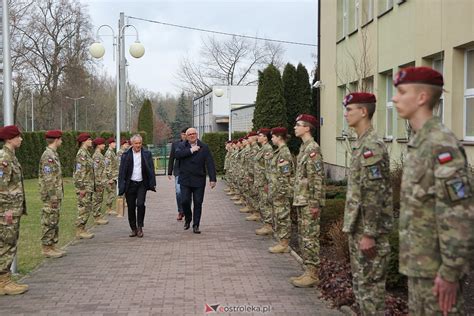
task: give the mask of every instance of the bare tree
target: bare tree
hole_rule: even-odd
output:
[[[224,41],[220,41],[213,37],[209,37],[202,40],[202,46],[199,58],[196,62],[185,56],[181,62],[177,77],[179,87],[186,92],[200,95],[209,91],[212,85],[220,84],[225,85],[247,85],[254,84],[258,81],[257,70],[271,63],[278,67],[281,67],[281,57],[283,53],[283,48],[279,45],[268,42],[252,41],[248,39],[234,36]]]

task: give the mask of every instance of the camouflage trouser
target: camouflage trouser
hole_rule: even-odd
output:
[[[387,236],[381,236],[376,239],[376,247],[377,253],[374,259],[368,259],[359,249],[359,242],[363,235],[362,233],[348,234],[351,267],[353,279],[353,291],[360,308],[362,315],[384,315],[385,307],[385,285],[390,252],[390,246]]]
[[[305,265],[311,265],[319,268],[320,261],[319,258],[320,245],[319,243],[320,225],[320,221],[319,216],[317,219],[313,219],[310,210],[309,206],[296,206],[296,208],[298,219],[299,244],[303,260]]]
[[[77,199],[78,217],[76,221],[76,226],[79,227],[84,227],[87,223],[89,217],[93,211],[93,207],[92,200],[93,192],[87,191],[83,197],[80,196],[79,190],[76,190]]]
[[[409,314],[412,315],[422,316],[435,315],[443,315],[439,306],[437,297],[434,296],[432,291],[434,284],[434,278],[428,278],[408,277],[409,307]],[[460,285],[456,296],[457,300],[456,303],[452,308],[448,315],[465,315],[463,295],[461,291],[461,287]]]
[[[275,236],[278,240],[285,239],[290,239],[291,235],[291,220],[290,216],[291,208],[291,204],[290,199],[281,200],[273,201],[273,227],[275,232]]]
[[[104,195],[104,191],[105,187],[103,186],[96,186],[96,188],[93,194],[93,216],[96,217],[100,217],[103,215],[101,211],[102,207],[102,204]]]
[[[42,229],[43,234],[41,240],[43,245],[53,245],[57,244],[58,240],[59,225],[60,209],[61,201],[58,201],[58,205],[55,209],[51,207],[51,204],[48,200],[47,202],[43,202],[42,215],[41,219]]]
[[[105,189],[105,201],[107,209],[111,209],[113,208],[113,204],[116,198],[116,183],[115,180],[113,184],[106,184]]]
[[[272,225],[272,205],[269,201],[268,198],[268,194],[263,188],[259,188],[259,208],[261,215],[264,224],[268,224]]]
[[[0,223],[0,274],[9,273],[13,261],[17,250],[17,245],[19,234],[20,217],[15,216],[13,219],[13,223],[9,225],[3,222],[3,214]]]

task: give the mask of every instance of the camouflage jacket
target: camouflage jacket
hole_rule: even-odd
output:
[[[271,151],[266,152],[264,156],[265,166],[265,176],[266,182],[269,186],[270,185],[271,179],[271,169],[273,156],[275,151],[274,151],[272,146],[270,144]]]
[[[93,161],[89,151],[85,148],[81,147],[77,153],[76,157],[75,166],[75,170],[73,174],[74,184],[77,190],[84,190],[89,192],[93,192],[95,187],[95,179],[94,174]]]
[[[472,175],[469,173],[465,151],[455,135],[436,118],[432,118],[424,124],[408,143],[401,188],[401,204],[399,224],[400,250],[399,264],[401,273],[413,277],[433,278],[439,273],[443,279],[453,282],[459,280],[468,269],[469,258],[471,254],[474,230],[474,200],[472,192]]]
[[[225,170],[227,174],[229,170],[229,167],[231,151],[228,150],[227,152],[226,150],[226,154],[224,160],[224,172]]]
[[[390,177],[390,160],[384,141],[379,138],[374,130],[371,126],[355,143],[352,149],[352,156],[348,180],[343,231],[349,233],[359,232],[369,236],[376,237],[380,234],[390,233],[393,223],[392,209],[393,211],[391,182]]]
[[[118,167],[119,163],[117,156],[114,150],[110,148],[108,148],[105,154],[105,160],[104,158],[105,167],[105,171],[107,180],[112,180],[117,181],[118,177],[119,169]]]
[[[241,182],[246,182],[247,180],[247,171],[248,165],[247,163],[248,153],[250,149],[250,145],[246,145],[248,146],[243,147],[239,155],[239,163],[238,176]]]
[[[0,152],[0,212],[1,220],[3,220],[3,214],[7,211],[12,211],[14,216],[18,217],[26,213],[27,215],[22,170],[21,166],[14,152],[4,145]]]
[[[256,156],[260,149],[260,146],[255,141],[250,147],[250,148],[247,159],[248,166],[248,175],[250,179],[250,182],[252,183],[254,182],[255,170],[255,161],[254,157]]]
[[[107,184],[108,180],[106,172],[106,168],[105,159],[104,155],[102,154],[100,150],[95,150],[95,151],[92,157],[94,170],[95,182],[96,187],[99,186],[104,186]]]
[[[44,201],[53,201],[62,200],[63,196],[63,185],[62,172],[60,160],[57,151],[47,146],[41,157],[39,165],[39,174],[38,176],[41,199]]]
[[[294,195],[293,206],[304,206],[308,205],[312,208],[320,207],[325,205],[325,177],[323,159],[319,145],[312,139],[302,143],[297,159]]]
[[[269,195],[274,203],[279,201],[291,199],[293,196],[294,172],[294,167],[293,158],[286,144],[277,148],[274,153],[271,162],[270,174]]]
[[[254,158],[254,180],[255,188],[260,189],[264,187],[264,186],[268,184],[267,178],[265,173],[266,171],[266,161],[265,157],[266,157],[274,151],[272,147],[269,143],[265,143],[260,149],[257,153]]]

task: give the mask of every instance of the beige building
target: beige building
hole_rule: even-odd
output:
[[[319,86],[321,93],[321,116],[324,122],[321,128],[321,144],[325,159],[332,167],[328,169],[332,178],[343,178],[344,171],[343,167],[349,165],[351,132],[347,127],[343,115],[342,99],[347,93],[358,90],[372,91],[377,97],[377,109],[373,122],[380,136],[384,137],[394,163],[401,161],[410,131],[405,121],[399,118],[391,100],[395,90],[393,86],[393,77],[399,69],[408,66],[430,66],[443,73],[445,81],[445,92],[436,113],[464,144],[470,164],[474,164],[474,0],[321,0],[321,53],[320,58],[321,74]]]

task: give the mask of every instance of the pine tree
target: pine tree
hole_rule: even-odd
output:
[[[184,92],[182,92],[179,98],[176,113],[175,121],[171,125],[172,133],[175,139],[179,139],[180,135],[180,131],[184,128],[191,127],[192,121],[191,112]]]
[[[153,140],[154,122],[153,112],[151,103],[149,99],[145,99],[145,100],[140,110],[138,120],[138,131],[142,131],[146,132],[146,135],[144,141],[143,139],[144,144],[154,144]]]
[[[299,63],[296,70],[296,96],[298,104],[299,109],[299,113],[295,114],[297,115],[303,113],[314,115],[315,114],[315,110],[312,105],[311,90],[309,79],[309,75],[307,70],[305,66]],[[296,116],[293,119],[293,122],[296,117]]]
[[[283,96],[283,91],[281,77],[279,70],[272,64],[269,64],[262,74],[259,73],[259,85],[258,89],[253,121],[253,126],[254,130],[265,127],[270,128],[279,126],[286,127],[287,125],[285,100]]]
[[[291,64],[289,63],[285,66],[282,77],[283,93],[286,102],[287,124],[289,133],[291,136],[287,144],[290,150],[293,154],[297,154],[298,151],[301,144],[301,140],[295,137],[293,126],[294,126],[296,117],[299,113],[300,110],[297,97],[297,69]]]

